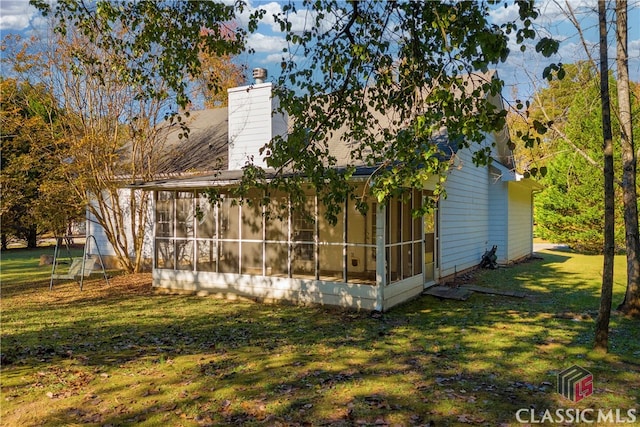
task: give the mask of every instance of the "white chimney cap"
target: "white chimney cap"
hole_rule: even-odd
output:
[[[255,80],[257,84],[264,83],[264,82],[267,77],[267,70],[264,68],[254,68],[253,71],[253,77]]]

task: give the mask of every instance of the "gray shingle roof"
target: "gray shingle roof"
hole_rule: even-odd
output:
[[[188,138],[178,138],[182,130],[177,123],[164,122],[168,132],[160,157],[157,178],[163,183],[165,178],[177,178],[200,177],[204,180],[223,181],[234,181],[240,177],[241,171],[228,171],[228,108],[216,108],[204,110],[191,111],[189,117],[185,120],[189,133]],[[356,143],[345,142],[340,139],[345,134],[345,129],[337,130],[327,143],[331,154],[337,158],[337,167],[352,165],[363,171],[371,169],[371,165],[355,164],[351,158],[351,152],[355,147]],[[434,137],[434,141],[447,157],[457,152],[458,144],[449,140],[446,129],[442,128]],[[466,87],[468,91],[477,85],[496,76],[493,72],[465,77],[472,83]],[[393,118],[376,111],[375,116],[381,134],[386,126],[390,127]],[[500,98],[491,100],[495,102],[500,101]]]
[[[204,110],[191,111],[189,117],[185,119],[185,125],[189,130],[188,137],[178,138],[183,131],[178,123],[164,122],[163,126],[167,126],[167,136],[162,148],[158,164],[158,176],[179,176],[187,174],[196,174],[209,173],[216,170],[226,170],[228,166],[228,117],[227,108],[217,108]]]

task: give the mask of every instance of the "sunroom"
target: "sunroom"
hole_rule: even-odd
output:
[[[325,220],[325,209],[312,192],[308,192],[305,208],[292,209],[290,199],[284,194],[270,196],[268,204],[260,204],[261,194],[256,194],[246,200],[237,199],[230,187],[217,187],[217,201],[213,204],[206,192],[212,182],[200,179],[186,182],[178,180],[144,186],[154,190],[155,208],[153,283],[156,287],[187,290],[229,297],[240,296],[266,301],[284,300],[382,311],[421,293],[425,285],[433,282],[435,265],[435,213],[417,217],[411,214],[421,207],[431,191],[412,189],[382,205],[369,200],[365,215],[359,211],[354,200],[347,199],[335,226]],[[355,190],[362,195],[365,184],[361,182]]]

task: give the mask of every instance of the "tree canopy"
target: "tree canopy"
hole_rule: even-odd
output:
[[[521,170],[544,169],[547,175],[540,179],[545,189],[535,197],[535,217],[537,235],[547,240],[567,243],[577,250],[601,254],[603,246],[603,199],[594,195],[600,194],[603,185],[602,172],[603,167],[601,110],[596,73],[592,65],[586,62],[574,64],[565,64],[566,75],[565,79],[549,82],[548,86],[537,91],[525,117],[512,113],[509,120],[511,127],[517,131],[532,127],[534,121],[553,123],[547,132],[535,135],[543,142],[530,147],[519,144],[516,154]],[[615,239],[617,252],[624,249],[625,232],[621,182],[618,178],[615,190]],[[615,170],[622,171],[619,118],[613,113],[614,156]],[[610,72],[611,101],[615,111],[617,105],[615,94],[617,82]],[[639,97],[635,96],[633,110],[640,111]],[[637,93],[640,85],[632,84],[632,89]],[[640,127],[632,126],[636,133]]]
[[[503,83],[499,78],[487,78],[485,73],[505,60],[510,53],[509,42],[510,36],[524,51],[526,42],[536,39],[536,49],[548,56],[557,49],[557,42],[547,38],[538,39],[531,22],[538,16],[532,1],[515,2],[519,12],[518,18],[501,25],[492,24],[489,18],[490,8],[504,4],[500,2],[432,2],[427,5],[419,2],[383,2],[379,1],[343,2],[327,0],[304,4],[310,21],[305,31],[294,30],[289,17],[298,10],[295,2],[290,3],[276,19],[291,45],[283,54],[281,75],[278,80],[277,91],[283,109],[293,118],[293,125],[286,142],[276,138],[264,149],[268,165],[279,171],[296,171],[315,187],[326,205],[338,205],[353,192],[348,180],[359,165],[376,168],[371,180],[374,196],[381,200],[410,186],[419,186],[446,171],[447,161],[436,141],[443,129],[458,148],[473,147],[475,164],[489,163],[491,147],[477,145],[491,132],[502,130],[505,125],[505,112],[490,99],[501,95]],[[328,148],[328,141],[336,135],[350,148],[347,168],[335,169],[337,161]],[[291,178],[288,174],[285,179],[275,181],[275,186],[281,183],[291,192]]]
[[[144,230],[149,220],[148,197],[124,194],[121,190],[123,182],[152,179],[164,144],[160,134],[161,122],[190,104],[194,83],[205,76],[206,95],[213,104],[217,103],[216,96],[230,84],[235,85],[241,70],[229,59],[244,48],[244,31],[231,22],[236,11],[235,6],[218,2],[109,2],[60,1],[56,3],[33,1],[50,19],[51,31],[44,38],[28,40],[23,49],[2,59],[11,71],[25,81],[37,82],[57,97],[65,133],[54,132],[57,124],[50,118],[43,117],[42,125],[49,133],[47,141],[57,154],[50,170],[56,170],[67,185],[57,186],[51,181],[46,187],[49,192],[63,188],[71,199],[66,204],[56,199],[49,200],[53,206],[85,205],[104,231],[123,267],[131,271],[139,270],[143,254]],[[18,49],[19,40],[9,40],[4,45]],[[185,131],[184,116],[175,116]]]
[[[36,247],[37,237],[42,232],[51,231],[59,235],[64,233],[71,221],[82,217],[81,205],[73,202],[72,195],[61,174],[58,159],[60,152],[54,141],[62,131],[61,111],[49,89],[43,84],[32,84],[26,81],[0,77],[1,98],[0,129],[0,138],[2,145],[2,157],[0,161],[0,183],[2,187],[2,205],[0,212],[2,223],[3,246],[9,236],[26,240],[28,247]]]
[[[269,184],[302,196],[302,182],[317,188],[325,204],[338,207],[352,190],[348,183],[355,167],[361,165],[378,167],[372,179],[375,197],[383,199],[407,186],[420,184],[435,175],[440,175],[445,167],[433,137],[445,127],[451,140],[466,148],[482,141],[487,133],[502,129],[506,114],[489,101],[487,97],[499,95],[504,84],[500,79],[473,80],[465,77],[487,71],[505,60],[510,53],[509,40],[513,38],[522,51],[533,40],[536,50],[548,56],[557,50],[558,43],[546,37],[539,38],[532,23],[538,15],[532,0],[518,0],[513,3],[519,12],[516,19],[498,26],[489,20],[491,7],[510,7],[509,2],[495,1],[472,2],[350,1],[320,0],[302,3],[290,2],[275,19],[286,36],[289,47],[283,52],[282,71],[276,90],[282,108],[293,120],[294,125],[285,142],[276,138],[264,150],[268,166],[281,173]],[[42,11],[53,12],[60,19],[59,32],[75,25],[99,48],[121,53],[128,60],[139,63],[140,67],[127,67],[127,79],[145,89],[146,94],[153,97],[174,96],[179,105],[187,105],[186,76],[196,76],[203,70],[198,45],[217,55],[235,54],[244,47],[246,32],[239,28],[232,29],[233,38],[224,30],[247,5],[240,1],[232,5],[213,2],[83,2],[61,2],[52,4],[37,1]],[[327,139],[339,132],[344,143],[352,144],[347,168],[335,169],[336,161],[327,148]],[[263,171],[247,168],[245,189],[265,184]],[[301,31],[293,26],[298,8],[305,8],[309,25]],[[488,163],[490,147],[476,146],[475,162]],[[247,30],[252,31],[266,11],[258,9],[250,18]],[[376,117],[380,114],[390,115],[392,126],[382,131]],[[157,91],[150,73],[167,83],[168,91]],[[165,57],[153,67],[144,64],[150,54]],[[552,63],[545,72],[549,76],[562,68]],[[99,59],[88,55],[77,58],[99,64]]]

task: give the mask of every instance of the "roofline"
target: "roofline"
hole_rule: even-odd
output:
[[[242,170],[237,170],[227,171],[221,171],[216,175],[212,175],[197,177],[185,177],[164,179],[145,182],[131,183],[125,186],[125,188],[148,190],[193,190],[212,187],[232,187],[240,184],[243,174]],[[364,182],[370,179],[377,167],[371,167],[364,166],[360,167],[356,167],[356,171],[351,177],[350,181],[357,182]],[[276,171],[272,169],[267,169],[267,182],[272,182],[276,175]],[[346,168],[336,168],[336,170],[342,170]],[[295,174],[285,174],[292,177]],[[226,177],[223,175],[233,175]]]

